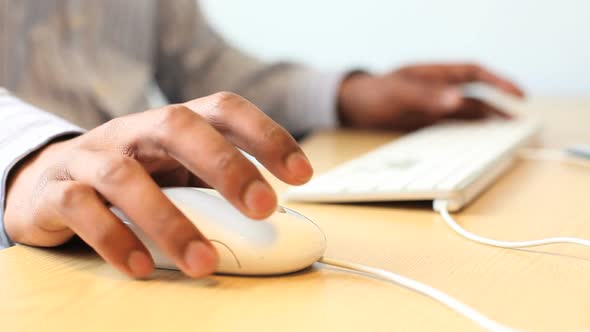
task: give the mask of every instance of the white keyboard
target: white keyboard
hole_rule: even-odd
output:
[[[286,195],[288,200],[323,202],[352,202],[449,199],[449,210],[454,211],[459,210],[484,189],[510,165],[514,158],[518,149],[527,144],[539,130],[533,122],[516,121],[490,120],[485,122],[448,122],[418,130],[349,162],[313,179],[306,185],[291,188]]]

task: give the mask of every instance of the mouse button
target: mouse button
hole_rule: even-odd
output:
[[[316,256],[318,252],[322,255],[326,248],[327,239],[325,234],[319,226],[309,219],[291,210],[287,209],[287,214],[275,215],[272,221],[277,225],[278,235],[282,246],[284,246],[287,250],[290,248],[299,248],[304,251],[308,252],[312,256]]]
[[[210,239],[210,241],[215,248],[219,256],[219,261],[217,269],[218,272],[232,273],[240,270],[242,266],[236,254],[229,246],[222,242],[214,239]]]
[[[304,221],[306,224],[311,225],[315,228],[316,228],[321,232],[323,233],[323,230],[314,222],[313,221],[302,214],[291,209],[287,208],[283,208],[285,212],[284,212],[286,216],[282,218],[280,218],[285,220],[285,222],[290,222],[288,221],[293,220],[293,222],[300,221]]]
[[[169,199],[170,198],[173,203],[182,210],[186,209],[200,211],[198,210],[219,209],[223,208],[223,203],[221,199],[214,196],[203,193],[199,191],[184,191],[178,190],[174,191],[170,190],[165,192]]]
[[[201,190],[183,188],[185,189],[168,189],[164,192],[172,201],[193,223],[201,232],[214,239],[222,239],[226,243],[230,242],[234,245],[240,243],[245,245],[252,244],[256,246],[269,247],[275,244],[276,238],[276,231],[275,226],[268,222],[256,221],[249,218],[244,215],[237,209],[228,202],[214,195],[206,193]]]
[[[324,240],[326,239],[326,236],[323,230],[317,223],[300,213],[288,208],[285,208],[287,214],[301,220],[305,220],[309,225],[313,225],[313,227],[317,229],[323,236]]]
[[[228,213],[227,209],[207,211],[196,211],[186,208],[183,212],[197,227],[202,233],[214,239],[221,239],[227,244],[232,243],[232,247],[239,245],[245,246],[250,245],[264,247],[272,246],[277,241],[277,233],[276,226],[266,221],[256,221],[248,219],[240,215]]]
[[[312,223],[311,220],[310,220],[302,214],[291,209],[290,208],[282,207],[284,211],[284,213],[290,216],[307,221],[307,222]]]

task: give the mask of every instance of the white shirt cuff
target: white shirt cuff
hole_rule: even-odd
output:
[[[285,123],[288,123],[289,131],[295,133],[302,133],[314,129],[333,128],[339,125],[337,105],[338,99],[338,94],[342,81],[348,74],[348,72],[322,72],[311,70],[306,70],[298,74],[292,82],[290,92],[287,98],[286,109],[284,113],[286,117]]]
[[[13,244],[5,232],[3,219],[5,203],[7,178],[14,165],[27,156],[45,145],[52,140],[63,135],[83,133],[84,130],[62,119],[23,102],[7,94],[5,90],[0,89],[0,250]]]

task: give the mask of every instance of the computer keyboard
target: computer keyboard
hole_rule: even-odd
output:
[[[326,202],[355,202],[446,199],[449,203],[449,211],[455,211],[461,209],[503,172],[512,162],[518,149],[530,142],[538,131],[538,127],[535,123],[522,120],[507,121],[503,120],[490,120],[483,122],[470,122],[456,121],[439,124],[415,131],[313,179],[306,185],[291,188],[286,195],[288,200]]]

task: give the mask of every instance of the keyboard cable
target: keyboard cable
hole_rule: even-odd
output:
[[[517,332],[517,330],[495,321],[449,295],[437,289],[420,282],[386,270],[331,258],[321,257],[319,263],[349,271],[356,272],[369,277],[394,283],[429,297],[435,300],[476,323],[481,327],[489,331],[498,332]],[[590,240],[572,237],[554,237],[525,241],[504,241],[487,238],[470,232],[461,227],[454,219],[448,211],[449,202],[445,200],[434,200],[433,205],[434,211],[438,212],[446,224],[459,235],[469,240],[486,245],[503,248],[522,248],[554,244],[573,244],[590,247]],[[529,149],[521,152],[520,156],[525,159],[561,161],[579,166],[589,167],[590,163],[570,159],[555,151]]]
[[[394,282],[428,296],[446,305],[457,312],[477,323],[482,327],[490,331],[516,331],[484,316],[473,309],[445,294],[427,285],[422,284],[416,281],[385,271],[377,271],[371,268],[365,268],[361,270],[358,266],[353,265],[354,270],[358,270]],[[505,241],[487,238],[470,232],[460,226],[450,214],[448,208],[449,203],[447,200],[439,199],[433,201],[433,207],[434,211],[438,212],[446,224],[459,235],[474,242],[486,245],[503,248],[523,248],[554,244],[573,244],[586,247],[590,247],[590,240],[573,237],[553,237],[524,241]],[[569,158],[560,151],[543,149],[527,149],[520,152],[520,157],[524,159],[550,161],[558,161],[577,166],[589,167],[590,163],[574,158]]]
[[[503,248],[523,248],[554,244],[573,244],[588,247],[590,247],[590,240],[573,237],[552,237],[535,240],[521,241],[504,241],[487,238],[470,232],[460,226],[451,215],[448,210],[448,201],[444,200],[435,200],[433,204],[434,210],[439,213],[443,220],[450,228],[461,236],[467,239],[481,244]]]
[[[460,226],[451,215],[448,210],[449,203],[447,200],[439,199],[433,201],[433,207],[434,211],[438,212],[446,224],[454,231],[461,236],[467,239],[481,244],[503,248],[523,248],[547,245],[556,244],[573,244],[586,247],[590,247],[590,240],[573,237],[552,237],[526,241],[504,241],[487,238],[470,232]],[[538,161],[556,161],[575,166],[590,167],[590,162],[569,156],[560,150],[536,148],[538,149],[524,149],[519,152],[519,158]]]
[[[572,154],[560,149],[542,148],[525,148],[520,150],[518,156],[522,159],[536,161],[549,161],[560,162],[568,165],[586,168],[590,168],[590,160],[587,158],[583,158]]]

